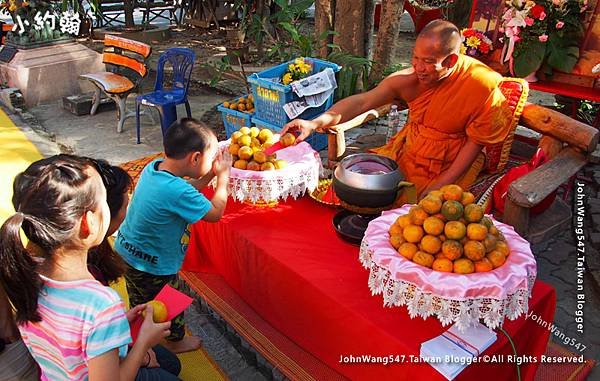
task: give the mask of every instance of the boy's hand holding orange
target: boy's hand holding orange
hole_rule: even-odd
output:
[[[156,345],[164,338],[170,334],[170,329],[171,322],[169,321],[159,323],[155,323],[154,318],[154,309],[153,305],[155,301],[145,304],[145,310],[141,313],[144,317],[136,342],[142,342],[142,344],[148,348],[150,348]],[[166,320],[166,306],[164,310]]]

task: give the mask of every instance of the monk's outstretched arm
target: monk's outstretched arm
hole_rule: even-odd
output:
[[[441,186],[454,183],[458,179],[470,168],[481,151],[483,146],[476,143],[470,140],[468,140],[459,152],[456,158],[447,171],[443,173],[422,192],[419,198],[423,197],[431,190],[439,189]]]

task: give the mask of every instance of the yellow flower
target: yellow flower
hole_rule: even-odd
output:
[[[467,49],[465,45],[461,45],[460,49],[460,53],[462,54],[466,54]]]
[[[292,82],[292,75],[289,73],[287,73],[283,75],[282,79],[282,83],[285,85],[287,85]]]
[[[304,59],[302,58],[296,58],[294,62],[298,65],[300,65],[304,64]]]
[[[289,64],[288,66],[288,70],[290,71],[294,71],[295,69],[295,65],[293,64]]]
[[[14,4],[11,4],[9,7],[9,11],[12,12],[14,12],[17,8],[18,7]]]
[[[481,42],[478,37],[472,36],[470,37],[468,37],[466,41],[466,45],[469,47],[477,48],[480,44]]]

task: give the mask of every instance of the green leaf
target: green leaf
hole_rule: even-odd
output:
[[[527,51],[514,57],[514,71],[516,76],[520,77],[524,77],[538,70],[541,66],[545,56],[546,48],[546,44],[539,41],[532,41],[528,47]]]
[[[565,39],[561,39],[557,38],[551,33],[548,40],[547,53],[547,61],[548,65],[555,69],[565,72],[570,73],[573,69],[579,58],[579,48],[575,40],[570,41]]]
[[[279,23],[279,25],[280,27],[288,32],[294,40],[297,40],[298,39],[300,35],[297,29],[291,24],[286,22],[281,22],[283,23]]]

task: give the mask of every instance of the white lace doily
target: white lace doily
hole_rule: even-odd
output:
[[[303,142],[296,145],[282,149],[276,152],[277,158],[288,161],[288,166],[283,169],[271,171],[256,171],[242,170],[235,168],[231,169],[228,187],[228,193],[234,200],[242,202],[247,201],[254,203],[263,202],[283,201],[291,196],[295,199],[301,196],[307,191],[312,192],[317,188],[322,166],[318,153],[311,148],[309,144]],[[223,149],[229,146],[229,140],[218,143]],[[274,139],[279,139],[277,134]],[[215,182],[210,183],[214,186]]]
[[[382,216],[370,223],[360,248],[359,259],[363,266],[370,271],[368,285],[373,295],[382,294],[384,307],[407,306],[410,318],[435,316],[444,326],[455,323],[459,329],[463,330],[480,320],[491,329],[502,326],[505,318],[513,320],[528,312],[528,302],[536,277],[536,264],[528,243],[507,225],[494,221],[495,226],[504,234],[511,250],[506,262],[499,268],[487,273],[477,273],[465,275],[437,272],[414,263],[399,255],[389,242],[388,228],[400,215],[408,213],[409,205],[402,208],[385,212]]]

